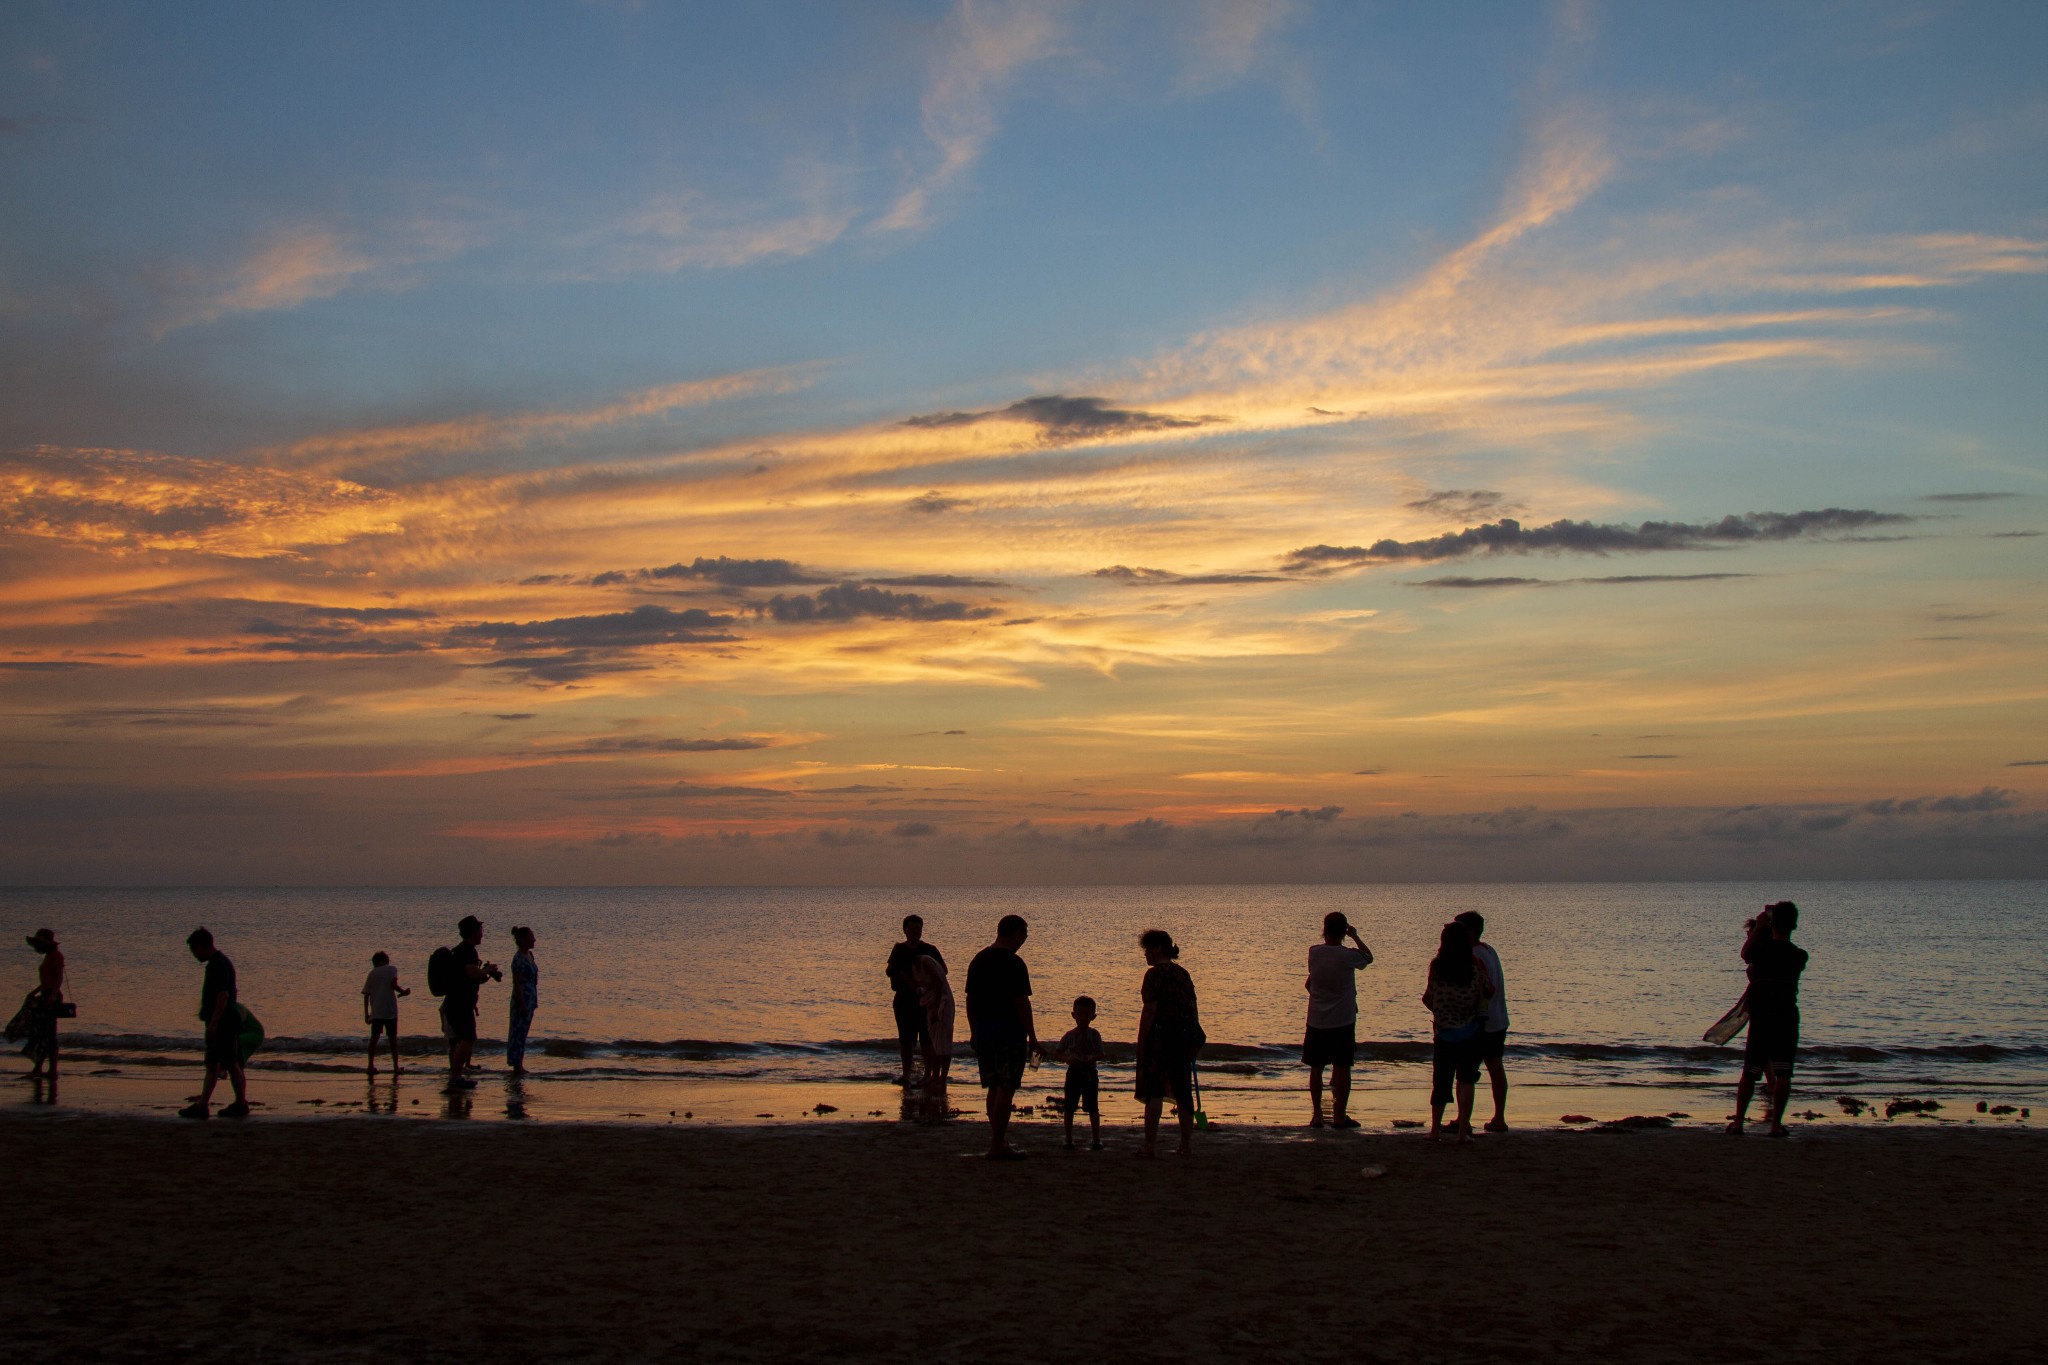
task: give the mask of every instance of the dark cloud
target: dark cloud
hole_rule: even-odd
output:
[[[936,827],[930,823],[919,821],[903,821],[893,827],[892,833],[898,838],[915,838],[931,836],[937,833]]]
[[[96,663],[68,660],[15,660],[11,661],[0,661],[0,671],[33,672],[59,672],[103,668],[108,665]]]
[[[901,791],[900,787],[892,785],[854,784],[841,786],[811,789],[814,794],[880,794]]]
[[[519,586],[544,586],[570,583],[576,581],[574,575],[559,573],[532,575],[518,580]]]
[[[492,718],[505,722],[514,722],[532,719],[538,713],[493,713]]]
[[[734,622],[734,617],[694,608],[678,611],[652,603],[621,612],[523,622],[484,622],[456,627],[449,632],[451,640],[461,643],[482,643],[498,647],[573,646],[585,649],[635,648],[668,643],[720,643],[740,638],[717,630]]]
[[[734,588],[794,586],[830,582],[829,578],[815,575],[792,561],[778,558],[734,559],[722,555],[715,558],[698,557],[686,565],[679,562],[665,567],[641,570],[638,575],[649,580],[680,579],[703,580]]]
[[[2010,762],[2003,766],[2015,767],[2048,766],[2048,759],[2037,759],[2035,760],[2023,760]]]
[[[1093,571],[1090,576],[1139,587],[1160,586],[1212,586],[1284,582],[1289,580],[1282,576],[1265,574],[1231,574],[1185,575],[1161,569],[1117,565]]]
[[[930,598],[915,592],[897,592],[847,581],[814,594],[777,595],[755,609],[781,623],[841,622],[861,617],[926,621],[960,621],[985,619],[996,614],[997,608]]]
[[[1923,495],[1922,501],[1949,503],[1969,503],[1993,501],[2014,498],[2017,494],[2009,492],[1964,492]]]
[[[813,837],[817,843],[827,848],[843,848],[874,844],[875,836],[872,830],[856,826],[844,829],[829,827],[816,830]]]
[[[582,755],[625,753],[695,753],[757,750],[772,747],[770,740],[753,737],[730,737],[691,739],[631,736],[593,739],[574,746],[546,750],[549,754]]]
[[[255,707],[208,704],[155,707],[84,707],[63,714],[58,723],[67,728],[97,728],[115,725],[175,729],[244,728],[270,728],[296,714],[318,710],[321,704],[311,697],[298,697],[276,705]]]
[[[1006,581],[938,574],[908,576],[866,579],[866,583],[890,587],[947,589],[984,589],[1005,588],[1010,586]]]
[[[1503,495],[1496,491],[1479,489],[1468,490],[1451,489],[1431,491],[1421,498],[1407,502],[1405,506],[1412,510],[1429,514],[1463,518],[1475,517],[1499,507],[1504,501]]]
[[[1988,538],[2035,538],[2041,536],[2043,532],[2036,530],[2022,530],[2018,531],[2012,531],[1989,533]]]
[[[573,650],[552,654],[525,654],[496,659],[482,666],[492,669],[509,671],[522,680],[558,685],[572,685],[593,677],[645,670],[646,666],[580,650]]]
[[[1865,803],[1863,809],[1871,814],[1881,816],[1910,816],[1925,813],[1966,814],[2006,810],[2021,804],[2018,794],[2010,790],[1987,785],[1975,793],[1899,800],[1893,799],[1874,800]]]
[[[928,414],[905,419],[905,426],[929,428],[961,427],[996,419],[1020,421],[1037,425],[1048,443],[1066,443],[1099,436],[1195,427],[1224,422],[1226,418],[1211,416],[1188,418],[1109,406],[1108,400],[1096,397],[1056,395],[1033,396],[998,410]]]
[[[904,505],[905,510],[923,514],[938,514],[973,505],[967,500],[950,496],[938,490],[932,490],[909,500]]]
[[[1427,589],[1477,590],[1521,586],[1547,586],[1555,581],[1528,577],[1487,577],[1447,576],[1425,580],[1411,581],[1403,585]]]
[[[1773,541],[1914,520],[1906,515],[1855,509],[1829,508],[1787,514],[1771,512],[1730,515],[1715,523],[1644,522],[1634,526],[1562,520],[1538,527],[1526,527],[1511,518],[1415,541],[1381,540],[1369,546],[1318,545],[1297,549],[1287,556],[1285,568],[1300,570],[1383,562],[1444,560],[1480,553],[1519,553],[1542,552],[1597,554],[1684,550]]]
[[[1623,755],[1619,757],[1628,760],[1667,760],[1678,759],[1681,755],[1666,753],[1641,753]]]
[[[303,614],[318,619],[351,621],[367,623],[406,622],[434,619],[435,613],[420,609],[391,607],[334,607],[295,603]]]
[[[1745,573],[1701,573],[1672,575],[1652,574],[1620,575],[1550,579],[1527,577],[1482,577],[1448,576],[1405,582],[1404,586],[1432,589],[1472,590],[1521,586],[1550,587],[1588,585],[1624,585],[1732,580],[1755,577]]]

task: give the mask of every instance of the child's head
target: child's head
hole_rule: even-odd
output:
[[[381,967],[389,964],[389,957],[387,953],[382,951],[378,951],[373,954],[372,960],[373,966]]]
[[[1093,1021],[1097,1013],[1096,1003],[1091,997],[1084,995],[1076,998],[1072,1007],[1072,1016],[1078,1025],[1087,1026]]]

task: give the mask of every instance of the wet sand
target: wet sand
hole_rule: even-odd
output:
[[[17,1262],[0,1282],[0,1356],[8,1359],[983,1360],[1854,1360],[2039,1358],[2038,1280],[2048,1256],[2048,1140],[2033,1132],[1963,1127],[1806,1130],[1785,1143],[1691,1131],[1514,1134],[1439,1149],[1410,1134],[1207,1135],[1193,1160],[1138,1161],[1127,1128],[1101,1153],[1061,1151],[1054,1128],[1021,1125],[1030,1160],[1008,1166],[978,1160],[978,1126],[824,1125],[798,1130],[390,1122],[369,1117],[211,1124],[47,1114],[0,1119],[0,1151]]]

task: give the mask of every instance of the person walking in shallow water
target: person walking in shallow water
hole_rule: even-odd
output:
[[[1322,941],[1308,949],[1308,971],[1304,986],[1310,995],[1301,1061],[1309,1067],[1312,1104],[1311,1127],[1324,1127],[1322,1096],[1324,1067],[1330,1069],[1333,1106],[1331,1126],[1344,1130],[1361,1126],[1347,1114],[1352,1070],[1356,1053],[1356,973],[1374,962],[1372,955],[1342,911],[1331,911],[1323,919]],[[1344,946],[1343,939],[1349,936],[1352,946]]]
[[[1140,1154],[1150,1159],[1156,1152],[1157,1129],[1164,1100],[1170,1095],[1177,1105],[1179,1133],[1177,1155],[1190,1155],[1195,1116],[1192,1088],[1195,1058],[1207,1038],[1200,1025],[1195,988],[1189,973],[1176,962],[1180,951],[1166,931],[1152,928],[1141,935],[1139,943],[1148,966],[1141,988],[1142,1010],[1137,1032],[1135,1094],[1144,1105],[1144,1145]]]
[[[538,972],[534,952],[536,937],[531,927],[518,926],[510,930],[516,949],[511,965],[512,977],[506,1050],[506,1062],[513,1076],[525,1076],[524,1060],[531,1023],[538,1006]]]
[[[1494,1109],[1493,1115],[1484,1126],[1490,1132],[1506,1132],[1505,1108],[1508,1086],[1504,1064],[1504,1050],[1509,1021],[1505,1000],[1504,980],[1498,953],[1483,938],[1485,923],[1483,916],[1475,911],[1466,911],[1455,917],[1455,922],[1466,925],[1478,965],[1488,976],[1493,989],[1487,1000],[1480,1036],[1480,1058],[1489,1076]]]
[[[58,1071],[57,1021],[63,1001],[66,960],[51,929],[43,928],[26,937],[27,944],[42,956],[38,968],[38,985],[29,994],[8,1033],[9,1040],[25,1041],[24,1053],[31,1059],[30,1079],[56,1081]]]
[[[365,1020],[370,1030],[368,1048],[368,1075],[374,1079],[377,1044],[380,1034],[387,1039],[391,1057],[391,1069],[394,1077],[401,1073],[398,1038],[398,998],[409,995],[410,991],[399,984],[397,968],[391,964],[387,953],[380,951],[373,953],[371,970],[366,977],[362,991]]]
[[[1738,1083],[1737,1109],[1727,1129],[1731,1135],[1742,1135],[1757,1080],[1765,1080],[1770,1137],[1788,1136],[1782,1120],[1787,1105],[1800,1029],[1798,987],[1810,955],[1790,941],[1800,913],[1795,903],[1786,901],[1769,904],[1759,916],[1747,922],[1741,957],[1747,964],[1749,1025],[1742,1072]]]
[[[1466,925],[1453,921],[1442,926],[1438,953],[1429,966],[1423,1002],[1433,1016],[1433,1069],[1429,1139],[1438,1142],[1442,1131],[1442,1114],[1456,1090],[1457,1112],[1454,1128],[1461,1143],[1472,1140],[1471,1115],[1480,1062],[1480,1032],[1484,1023],[1486,999],[1493,993],[1491,983],[1475,957]]]
[[[236,1099],[220,1111],[223,1118],[237,1118],[247,1116],[246,1081],[240,1047],[241,1019],[236,1007],[238,994],[236,975],[232,961],[217,948],[210,931],[201,926],[188,936],[187,943],[193,957],[205,965],[199,1016],[205,1023],[205,1075],[202,1092],[196,1101],[179,1111],[182,1118],[208,1119],[211,1099],[220,1077],[227,1076]]]
[[[1039,1048],[1031,1002],[1029,969],[1018,954],[1029,935],[1025,918],[1011,913],[999,921],[994,942],[980,951],[970,963],[965,984],[971,1039],[978,1060],[981,1082],[988,1092],[986,1111],[990,1127],[989,1160],[1022,1160],[1025,1154],[1010,1145],[1007,1138],[1015,1092],[1021,1085],[1027,1058]]]

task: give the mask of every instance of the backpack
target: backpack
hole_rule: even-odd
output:
[[[427,968],[427,983],[430,994],[437,997],[446,996],[455,984],[457,971],[452,948],[442,946],[435,949],[430,956]]]

